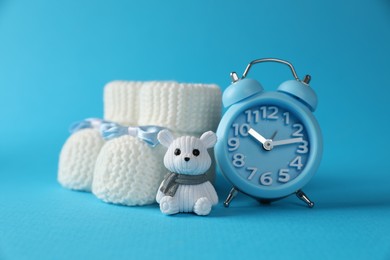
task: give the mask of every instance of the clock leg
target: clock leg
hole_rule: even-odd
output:
[[[230,191],[228,196],[224,202],[224,206],[227,207],[229,207],[230,203],[234,198],[237,195],[238,191],[237,189],[233,187]]]
[[[296,192],[296,196],[307,204],[310,208],[314,207],[314,202],[312,202],[302,190],[299,190]]]

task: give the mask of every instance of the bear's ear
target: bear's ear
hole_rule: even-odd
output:
[[[215,145],[217,141],[217,137],[215,133],[211,131],[208,131],[201,135],[200,139],[206,147],[207,148],[211,148]]]
[[[160,143],[164,146],[168,148],[170,145],[174,140],[174,138],[170,131],[169,131],[165,129],[161,131],[158,134],[157,138]]]

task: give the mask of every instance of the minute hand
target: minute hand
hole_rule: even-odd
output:
[[[272,145],[274,146],[285,145],[290,144],[303,142],[303,138],[299,137],[301,138],[295,138],[282,140],[272,141]]]

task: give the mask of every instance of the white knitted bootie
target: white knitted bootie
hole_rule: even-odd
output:
[[[93,188],[93,192],[97,197],[106,202],[131,206],[138,205],[152,204],[155,200],[156,191],[163,178],[161,173],[166,169],[159,159],[164,156],[165,150],[161,145],[152,147],[135,137],[126,135],[108,141],[105,145],[98,156],[94,175]]]
[[[63,147],[60,155],[58,175],[58,180],[61,185],[69,189],[85,191],[91,191],[95,165],[100,150],[105,142],[100,133],[100,126],[104,121],[100,119],[91,118],[76,123],[71,129],[72,135],[68,138]],[[105,88],[105,102],[108,104],[119,102],[120,106],[110,105],[105,110],[105,117],[109,118],[117,122],[129,124],[137,124],[139,111],[138,113],[139,89],[144,84],[140,82],[118,81],[112,81]]]
[[[132,101],[133,107],[128,105],[127,93],[131,92],[131,85],[114,86],[108,84],[105,89],[105,119],[127,125],[131,121],[127,117],[137,118],[137,126],[154,125],[170,129],[176,135],[198,135],[209,130],[216,130],[221,115],[221,92],[218,86],[214,85],[190,84],[181,84],[174,82],[146,82],[140,87],[138,101]],[[106,202],[127,205],[144,205],[153,203],[159,186],[166,172],[163,162],[165,150],[160,144],[153,148],[140,138],[126,135],[105,142],[97,159],[92,188],[92,192],[99,198]],[[215,175],[213,170],[208,173],[211,181]],[[114,113],[109,111],[119,111]]]
[[[73,134],[67,139],[61,151],[60,155],[58,173],[58,180],[60,184],[66,188],[83,191],[91,191],[92,182],[96,159],[104,142],[104,141],[99,132],[100,120],[88,119],[77,124],[81,125],[84,124],[82,128],[72,130]]]

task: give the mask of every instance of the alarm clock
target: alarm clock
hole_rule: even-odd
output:
[[[257,199],[262,203],[268,203],[295,194],[311,208],[315,205],[302,190],[314,175],[320,164],[322,153],[322,137],[319,125],[313,114],[317,105],[317,96],[309,84],[311,78],[308,74],[301,81],[298,77],[293,65],[288,61],[272,58],[256,59],[249,63],[240,79],[235,71],[231,73],[232,83],[224,92],[222,97],[223,105],[227,109],[222,118],[217,130],[218,141],[215,147],[215,159],[220,170],[233,187],[223,205],[227,207],[239,191]],[[281,83],[276,91],[266,92],[258,81],[246,77],[251,67],[255,64],[265,62],[274,62],[283,64],[289,67],[295,79]]]

